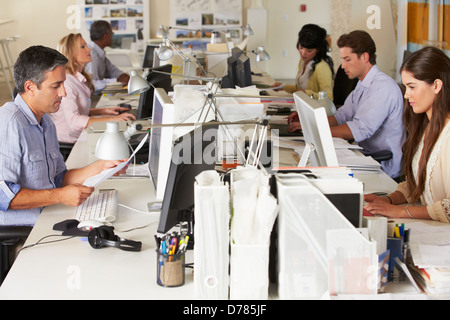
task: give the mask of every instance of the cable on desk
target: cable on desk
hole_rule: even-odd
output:
[[[75,236],[71,236],[55,235],[47,235],[39,240],[35,243],[21,248],[18,252],[19,254],[22,250],[33,247],[37,245],[40,245],[54,243],[69,240],[73,238],[75,238]],[[64,239],[62,239],[45,242],[40,242],[51,237],[67,237]]]
[[[123,204],[118,204],[118,206],[120,206],[135,212],[146,214],[147,214],[151,213],[147,211],[143,211],[136,209],[132,208]]]
[[[123,230],[117,230],[118,233],[125,233],[130,232],[136,230],[144,229],[153,225],[157,224],[159,222],[152,222],[154,223],[150,223],[150,224],[138,227],[135,227],[131,229],[125,230],[121,231]]]

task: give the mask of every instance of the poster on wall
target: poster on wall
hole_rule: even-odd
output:
[[[114,33],[112,48],[133,49],[137,49],[140,47],[138,44],[146,41],[149,37],[149,0],[76,0],[81,9],[81,32],[86,40],[90,40],[89,31],[93,21],[102,20],[108,21],[111,25]]]
[[[237,41],[242,39],[242,31],[240,27],[242,26],[242,0],[193,0],[189,1],[183,0],[170,0],[170,16],[171,38],[192,38],[196,37],[209,38],[214,30],[227,30],[230,34],[233,40]]]

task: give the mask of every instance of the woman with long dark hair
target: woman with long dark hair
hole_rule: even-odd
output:
[[[394,218],[430,219],[450,223],[450,76],[450,60],[445,53],[435,47],[427,47],[416,52],[405,61],[401,69],[402,81],[406,88],[405,97],[404,123],[407,131],[407,139],[403,147],[406,181],[400,184],[395,192],[386,197],[368,195],[364,198],[369,203],[364,207],[372,213]],[[407,204],[402,206],[395,205]]]
[[[328,54],[329,50],[329,45],[327,39],[327,33],[325,29],[313,24],[306,24],[299,33],[297,45],[301,58],[295,85],[286,85],[284,90],[290,93],[301,91],[306,92],[309,96],[313,95],[317,100],[319,92],[326,91],[330,99],[333,100],[333,81],[334,75],[333,62],[331,58]],[[275,86],[279,86],[278,82]]]

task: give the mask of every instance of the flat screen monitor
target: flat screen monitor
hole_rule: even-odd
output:
[[[173,142],[173,127],[153,127],[150,131],[149,153],[148,162],[150,177],[156,190],[156,201],[162,201],[165,189],[171,159]],[[156,88],[154,96],[152,125],[170,124],[174,123],[175,113],[175,107],[173,102],[165,90],[161,88]]]
[[[236,71],[237,75],[237,81],[236,85],[237,85],[242,88],[248,87],[253,85],[252,79],[250,59],[244,54],[241,54],[237,61]]]
[[[196,176],[205,171],[213,170],[215,167],[218,125],[210,125],[206,124],[192,131],[181,138],[176,142],[174,146],[166,188],[162,204],[159,224],[157,232],[162,234],[166,233],[172,228],[178,224],[192,219],[192,210],[194,206],[194,186]]]
[[[222,88],[235,88],[236,85],[238,85],[237,66],[239,57],[243,54],[242,50],[236,47],[234,48],[233,48],[231,52],[231,56],[227,59],[227,76],[223,78],[222,84]]]
[[[150,89],[140,95],[140,98],[136,117],[139,119],[147,119],[152,117],[153,111],[154,92],[154,88],[162,88],[169,92],[172,90],[172,80],[170,75],[154,72],[155,71],[159,71],[167,73],[171,73],[172,69],[172,65],[168,64],[154,69],[147,77],[147,81],[151,84]]]
[[[236,60],[238,60],[241,55],[245,53],[240,49],[241,48],[235,47],[233,49],[232,47],[231,53],[231,57],[232,57]]]
[[[235,88],[235,87],[237,83],[237,68],[236,70],[237,64],[237,59],[232,56],[227,59],[228,71],[229,88]]]
[[[309,158],[311,166],[316,167],[331,167],[338,166],[338,162],[328,120],[325,109],[316,100],[309,97],[304,92],[295,92],[294,98],[304,137],[305,143],[309,144],[313,147]]]
[[[155,59],[155,51],[158,47],[159,49],[159,45],[153,44],[148,44],[145,51],[143,63],[143,69],[155,67],[154,63]]]

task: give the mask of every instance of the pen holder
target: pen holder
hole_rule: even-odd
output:
[[[158,249],[157,254],[157,281],[158,285],[165,287],[178,287],[184,285],[185,279],[185,254],[162,254]]]

